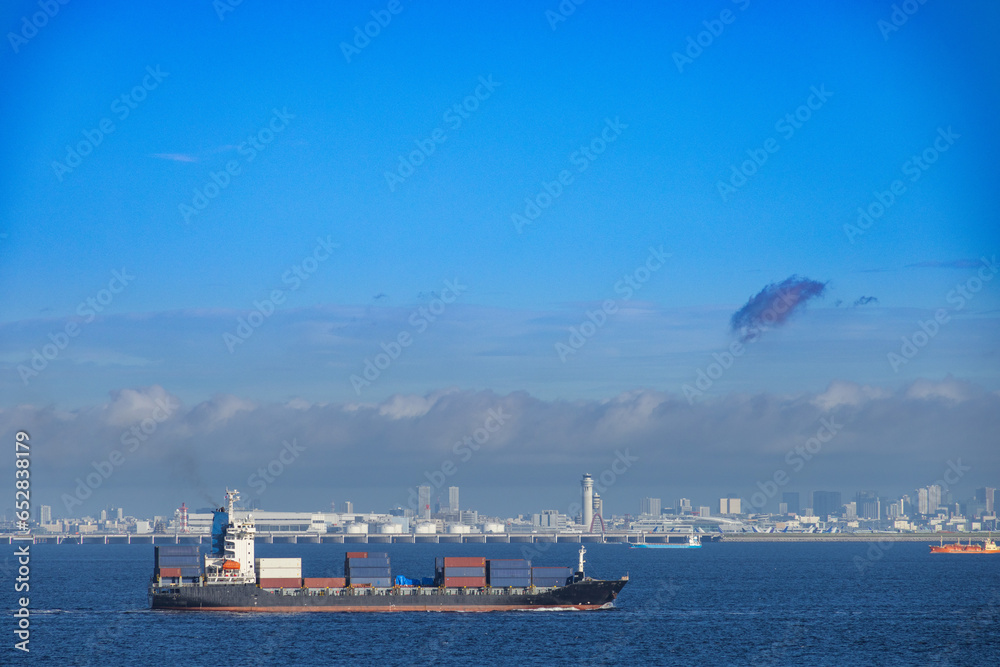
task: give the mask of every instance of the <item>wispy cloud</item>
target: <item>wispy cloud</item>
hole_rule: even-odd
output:
[[[174,153],[159,153],[155,154],[151,154],[150,157],[179,162],[185,162],[190,163],[199,162],[199,158],[190,154]]]
[[[965,258],[946,261],[928,260],[913,264],[906,265],[906,268],[933,268],[956,269],[961,269],[976,268],[981,264],[980,260],[974,259],[963,259]]]

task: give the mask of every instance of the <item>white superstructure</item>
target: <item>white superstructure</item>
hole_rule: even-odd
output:
[[[254,552],[255,523],[252,514],[247,513],[242,519],[236,519],[234,503],[240,496],[237,490],[230,491],[227,489],[226,494],[228,523],[224,526],[223,541],[223,556],[211,554],[205,556],[205,580],[207,584],[255,583],[256,579]]]

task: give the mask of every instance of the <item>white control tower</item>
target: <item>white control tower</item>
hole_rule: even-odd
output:
[[[581,484],[582,488],[582,507],[583,532],[590,532],[593,519],[593,480],[590,474],[584,474]]]

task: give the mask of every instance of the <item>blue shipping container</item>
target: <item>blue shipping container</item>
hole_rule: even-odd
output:
[[[526,573],[530,576],[531,572],[531,568],[498,568],[494,567],[489,569],[490,574],[496,574],[517,573],[519,574]]]
[[[385,576],[392,570],[388,567],[353,567],[349,569],[349,574],[357,576]]]
[[[187,555],[199,555],[199,545],[163,545],[155,547],[155,553],[160,556]]]
[[[352,576],[348,583],[355,586],[367,584],[374,587],[392,587],[392,580],[388,577],[362,578],[353,578]]]
[[[367,558],[355,558],[347,559],[348,566],[352,568],[357,567],[387,567],[391,564],[388,558],[374,558],[371,557]]]
[[[201,561],[197,558],[179,557],[171,556],[169,557],[162,557],[156,561],[156,567],[161,568],[181,567],[192,566],[196,567],[201,565]]]
[[[530,577],[513,577],[509,578],[492,578],[489,582],[491,586],[500,588],[509,587],[528,587],[531,585],[531,581]]]
[[[487,561],[488,567],[503,569],[516,569],[531,568],[531,561],[524,559],[492,559]]]

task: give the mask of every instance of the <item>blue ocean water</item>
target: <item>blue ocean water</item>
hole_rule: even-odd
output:
[[[31,578],[32,635],[30,656],[13,649],[13,618],[6,612],[0,663],[70,665],[232,665],[237,667],[300,665],[994,665],[1000,654],[1000,556],[931,556],[926,543],[890,543],[882,548],[862,543],[719,543],[692,550],[632,550],[619,545],[588,545],[587,575],[599,578],[631,577],[612,611],[587,612],[403,613],[381,614],[262,614],[151,612],[145,592],[154,560],[150,545],[37,545],[32,547]],[[258,557],[302,556],[304,576],[339,576],[346,550],[368,549],[390,552],[394,574],[431,577],[435,555],[522,556],[521,545],[277,545],[257,545]],[[530,556],[536,565],[575,565],[578,546],[559,543]],[[13,581],[8,575],[0,585],[0,606],[14,610]],[[9,558],[14,548],[4,546],[0,558]]]

